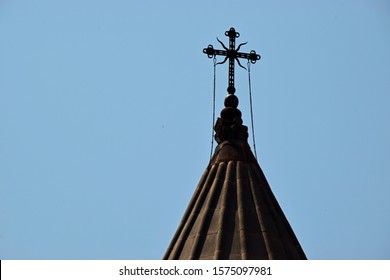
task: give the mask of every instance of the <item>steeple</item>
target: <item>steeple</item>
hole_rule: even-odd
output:
[[[208,166],[203,174],[173,238],[163,258],[169,259],[307,259],[290,225],[276,199],[262,171],[247,142],[248,130],[241,119],[241,111],[237,108],[239,101],[235,94],[234,81],[234,62],[237,61],[241,67],[238,58],[246,58],[253,63],[261,58],[253,50],[248,54],[237,52],[242,45],[235,49],[235,39],[240,35],[232,28],[224,34],[230,38],[229,49],[224,46],[222,42],[218,40],[224,47],[224,51],[215,50],[210,44],[203,52],[210,57],[217,55],[225,55],[226,59],[222,63],[229,59],[229,75],[228,94],[224,102],[225,106],[215,124],[215,139],[218,144]]]

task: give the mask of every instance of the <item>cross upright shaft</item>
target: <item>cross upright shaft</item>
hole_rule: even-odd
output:
[[[223,46],[224,50],[218,50],[214,49],[212,45],[208,45],[208,47],[203,49],[203,52],[208,55],[209,58],[213,58],[217,55],[225,56],[225,59],[217,64],[224,64],[229,58],[228,82],[228,89],[227,87],[228,94],[234,94],[235,92],[234,79],[234,75],[235,59],[241,68],[247,69],[240,64],[239,58],[244,58],[248,59],[251,63],[255,63],[256,61],[261,59],[261,56],[259,55],[253,50],[249,53],[245,53],[239,52],[240,47],[248,42],[240,44],[235,50],[235,39],[241,35],[233,29],[235,28],[230,28],[227,32],[226,30],[225,35],[229,37],[229,49],[217,38],[218,42]]]

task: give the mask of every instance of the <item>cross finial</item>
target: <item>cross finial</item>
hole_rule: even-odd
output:
[[[240,64],[239,58],[245,58],[249,60],[253,65],[256,61],[261,59],[261,56],[259,55],[253,50],[249,53],[245,53],[239,52],[240,48],[248,42],[242,43],[235,50],[235,39],[239,37],[240,35],[233,27],[229,30],[224,33],[229,39],[229,49],[217,38],[218,42],[223,46],[224,50],[218,50],[214,49],[212,45],[208,45],[208,47],[203,49],[203,52],[208,55],[209,58],[212,58],[217,55],[225,56],[225,59],[217,64],[223,64],[229,59],[228,85],[227,90],[229,94],[235,94],[234,79],[234,64],[236,60],[239,66],[245,69],[247,69]]]

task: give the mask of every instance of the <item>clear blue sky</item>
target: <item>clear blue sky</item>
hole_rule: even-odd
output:
[[[193,192],[209,161],[212,112],[212,62],[201,50],[209,44],[219,47],[216,37],[226,42],[224,32],[233,26],[241,35],[237,42],[249,41],[242,51],[256,50],[263,58],[251,67],[257,153],[261,167],[309,259],[390,259],[390,1],[175,1],[99,1],[1,0],[0,5],[0,259],[161,259],[176,229]],[[250,125],[246,71],[238,68],[236,86],[245,125]],[[227,65],[217,68],[217,113],[222,108],[227,82]]]

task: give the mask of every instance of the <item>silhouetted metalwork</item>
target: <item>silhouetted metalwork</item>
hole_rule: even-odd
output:
[[[223,46],[224,50],[215,50],[212,45],[210,45],[202,51],[210,58],[214,58],[214,66],[217,64],[224,64],[229,58],[228,86],[227,90],[228,94],[225,99],[224,103],[225,107],[221,112],[221,117],[217,119],[214,128],[215,133],[214,137],[218,144],[230,139],[239,139],[247,141],[248,135],[248,128],[242,124],[241,111],[237,108],[239,101],[235,94],[234,77],[235,73],[234,70],[235,60],[242,68],[246,69],[241,63],[239,59],[243,58],[248,60],[248,65],[255,62],[261,58],[254,50],[248,53],[239,52],[240,47],[248,43],[241,43],[236,49],[235,44],[235,39],[241,35],[233,28],[232,28],[224,33],[229,37],[229,49],[217,38],[218,42]],[[225,56],[224,60],[222,62],[216,63],[216,55]]]
[[[229,94],[235,94],[234,77],[234,63],[236,60],[240,67],[247,69],[240,64],[239,58],[243,58],[248,59],[251,63],[255,63],[256,61],[261,59],[261,56],[253,50],[250,51],[250,53],[245,53],[239,52],[240,48],[248,42],[242,43],[235,50],[235,39],[241,35],[233,29],[235,28],[230,28],[230,30],[226,31],[225,35],[229,37],[229,49],[217,38],[218,42],[223,46],[224,50],[218,50],[214,49],[212,45],[208,45],[208,47],[203,49],[203,52],[208,55],[209,58],[213,58],[217,55],[225,56],[225,59],[217,64],[224,64],[229,58],[228,86],[227,90]]]

